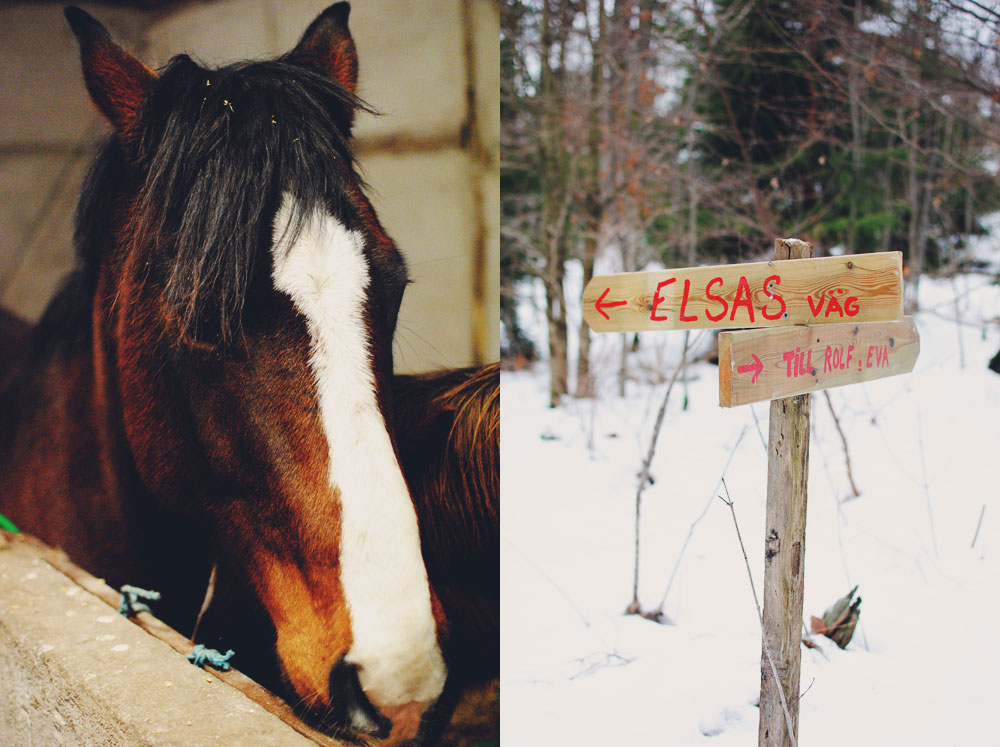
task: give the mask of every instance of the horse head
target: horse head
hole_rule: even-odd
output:
[[[292,51],[276,59],[208,69],[182,54],[155,72],[114,42],[101,24],[79,8],[65,11],[79,42],[86,89],[115,132],[89,177],[78,218],[78,242],[93,261],[93,342],[97,374],[112,383],[127,444],[144,487],[158,504],[203,526],[226,565],[238,572],[266,610],[276,630],[276,650],[285,678],[302,701],[345,725],[399,742],[414,735],[422,713],[442,692],[446,674],[438,639],[444,625],[439,603],[428,583],[413,502],[401,472],[392,432],[392,339],[408,273],[403,258],[378,221],[352,159],[351,130],[356,111],[357,55],[348,27],[349,4],[338,2],[315,19]]]

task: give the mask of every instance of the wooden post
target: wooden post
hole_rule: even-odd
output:
[[[791,747],[797,740],[804,562],[809,442],[809,418],[810,394],[772,400],[770,410],[766,518],[763,620],[764,647],[769,648],[780,682],[774,681],[766,651],[762,647],[759,740],[760,747]],[[807,258],[812,256],[812,244],[794,239],[775,239],[774,260]],[[779,685],[784,693],[794,733],[790,736],[778,689]]]

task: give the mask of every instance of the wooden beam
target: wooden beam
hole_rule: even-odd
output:
[[[919,353],[919,336],[912,317],[905,317],[902,321],[854,324],[816,325],[719,333],[720,406],[727,407],[821,390],[911,372]]]
[[[894,321],[902,318],[902,260],[899,251],[860,255],[775,261],[596,276],[587,284],[583,294],[583,316],[594,331],[601,332],[709,328],[748,328],[848,322]]]
[[[272,714],[300,734],[323,747],[347,747],[348,743],[320,732],[301,720],[292,707],[282,699],[234,668],[224,671],[204,667],[204,674],[222,681],[238,690],[251,701]],[[107,585],[104,580],[96,578],[70,561],[63,551],[52,548],[31,535],[7,533],[0,529],[0,549],[7,542],[19,546],[29,548],[32,553],[73,582],[108,605],[110,614],[117,614],[121,594]],[[186,655],[192,651],[194,643],[148,612],[142,612],[129,619],[134,623],[181,654]]]
[[[801,636],[804,578],[805,536],[808,469],[810,396],[806,394],[772,401],[770,408],[765,543],[765,560],[759,737],[760,747],[790,747],[797,743]],[[810,256],[813,248],[808,243],[792,239],[775,240],[775,260]],[[768,650],[774,662],[779,681],[775,682],[768,660]],[[791,721],[791,734],[786,721],[785,704]]]

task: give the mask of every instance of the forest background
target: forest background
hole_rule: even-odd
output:
[[[652,264],[672,267],[768,259],[774,237],[796,237],[814,243],[816,255],[898,250],[904,254],[908,313],[916,310],[920,276],[929,271],[953,273],[971,269],[970,240],[986,232],[984,218],[1000,209],[1000,8],[974,0],[680,0],[505,0],[501,13],[501,301],[502,355],[512,360],[549,359],[551,407],[565,394],[593,394],[589,328],[568,335],[565,290],[568,263],[580,262],[585,285],[600,257],[605,271],[637,271]],[[529,338],[517,321],[518,286],[526,278],[540,279],[545,288],[546,341]],[[617,375],[619,394],[625,390],[630,339],[623,335]]]

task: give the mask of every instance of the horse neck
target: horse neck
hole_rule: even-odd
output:
[[[445,610],[452,632],[448,645],[453,675],[475,679],[495,677],[499,658],[499,486],[498,466],[499,372],[497,365],[478,368],[394,377],[395,426],[403,467],[418,513],[425,563],[430,579]]]
[[[428,567],[450,567],[481,556],[483,549],[498,545],[498,498],[497,433],[499,410],[498,394],[499,384],[498,367],[493,366],[394,377],[395,427],[403,468],[417,507],[422,536],[432,540],[424,545]]]
[[[164,600],[156,609],[158,616],[182,631],[189,630],[205,591],[210,560],[195,548],[194,534],[181,519],[166,515],[156,506],[137,475],[122,424],[117,382],[109,339],[98,324],[89,338],[48,353],[32,355],[43,342],[36,338],[45,330],[19,328],[18,362],[5,391],[0,389],[0,511],[21,529],[65,550],[74,562],[116,587],[126,583],[162,591]],[[0,333],[0,351],[5,347],[4,336]]]
[[[20,328],[17,362],[8,368],[6,387],[0,397],[0,510],[24,530],[53,545],[63,547],[76,562],[95,573],[113,579],[134,569],[131,534],[134,517],[119,498],[135,490],[121,446],[121,438],[113,426],[113,398],[103,362],[95,357],[95,346],[84,341],[62,344],[49,350],[39,336],[46,332],[38,326],[32,330]]]

